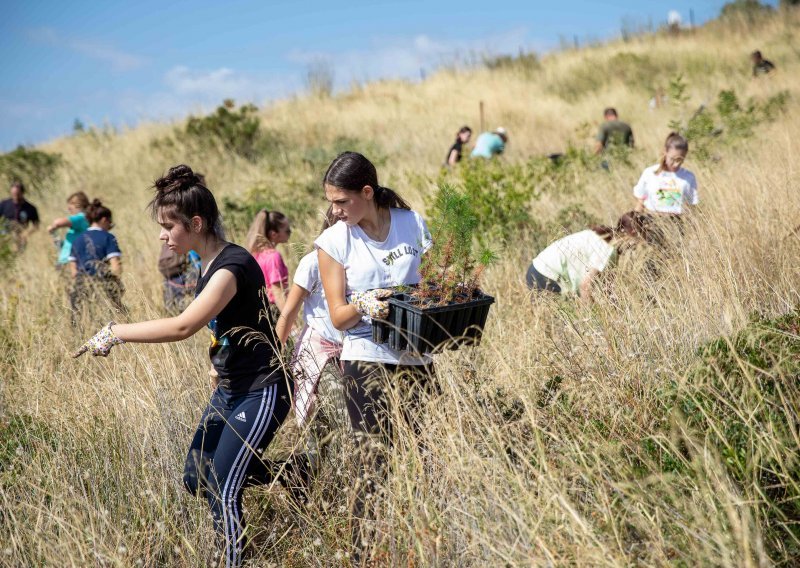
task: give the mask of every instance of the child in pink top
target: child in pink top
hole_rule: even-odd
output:
[[[285,291],[288,287],[289,273],[281,255],[275,247],[279,244],[288,242],[291,232],[290,224],[287,217],[279,212],[262,209],[256,216],[248,232],[246,246],[257,261],[264,275],[268,298],[270,303],[282,311],[285,303]]]

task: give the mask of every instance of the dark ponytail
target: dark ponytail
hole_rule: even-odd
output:
[[[360,192],[366,186],[373,187],[375,203],[380,208],[397,208],[410,210],[410,206],[392,189],[379,185],[375,166],[362,154],[355,152],[343,152],[332,161],[323,178],[323,186],[329,185],[345,191]]]
[[[104,206],[99,199],[95,199],[87,206],[85,213],[87,219],[90,223],[94,223],[98,222],[104,218],[112,219],[112,213],[110,209]]]
[[[218,206],[212,192],[205,186],[202,175],[194,173],[190,167],[185,165],[178,165],[171,168],[166,175],[156,180],[153,186],[156,194],[150,203],[149,208],[153,217],[157,219],[160,209],[166,217],[174,219],[181,223],[188,229],[193,217],[198,216],[204,220],[204,233],[222,238],[223,234]]]

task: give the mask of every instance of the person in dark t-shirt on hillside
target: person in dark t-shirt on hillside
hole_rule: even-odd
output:
[[[595,153],[599,155],[605,151],[610,145],[616,145],[634,147],[634,139],[631,127],[626,123],[619,119],[616,109],[607,107],[604,111],[604,122],[600,127],[596,139]]]
[[[11,233],[18,251],[24,249],[29,233],[38,228],[39,218],[37,208],[25,199],[25,186],[18,181],[12,184],[10,190],[10,198],[0,202],[0,234]]]
[[[213,336],[209,354],[219,381],[200,420],[189,449],[184,468],[184,486],[193,494],[207,498],[225,556],[224,565],[228,568],[240,567],[246,541],[242,502],[244,487],[268,481],[271,472],[261,456],[289,412],[291,404],[288,380],[272,342],[274,331],[268,320],[259,316],[264,310],[265,280],[259,265],[247,250],[223,239],[219,211],[215,198],[188,166],[179,165],[155,182],[156,195],[150,205],[151,211],[161,226],[160,239],[179,255],[195,250],[201,258],[202,271],[196,287],[196,299],[178,316],[128,324],[108,323],[72,356],[77,357],[88,351],[97,356],[107,356],[113,346],[124,343],[162,343],[187,339],[208,325]]]
[[[458,132],[454,143],[448,151],[444,164],[446,167],[450,167],[454,166],[461,161],[463,153],[463,146],[469,142],[471,138],[472,131],[469,126],[463,126]]]
[[[775,70],[775,66],[771,61],[764,59],[760,50],[757,50],[751,53],[751,60],[753,64],[752,73],[753,79],[761,75],[767,75]]]

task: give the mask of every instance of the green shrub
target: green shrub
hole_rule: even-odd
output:
[[[483,63],[489,70],[517,72],[527,77],[531,77],[540,71],[542,67],[541,63],[537,54],[533,52],[520,52],[518,56],[507,55],[500,55],[483,58]]]
[[[720,146],[733,144],[751,137],[754,133],[754,128],[761,123],[775,120],[784,110],[789,98],[788,92],[784,91],[772,96],[762,103],[751,99],[744,105],[733,89],[720,91],[713,109],[703,105],[696,109],[688,120],[674,119],[669,123],[670,128],[679,132],[692,143],[692,151],[695,158],[702,161],[714,158]],[[685,96],[686,85],[680,76],[671,82],[671,92],[675,93],[676,107],[681,107],[688,97]]]
[[[800,311],[772,320],[754,319],[748,327],[731,338],[721,338],[706,345],[699,350],[699,362],[688,374],[684,384],[671,384],[666,390],[665,400],[668,414],[677,414],[682,418],[691,435],[697,435],[715,447],[729,474],[743,490],[747,497],[763,503],[764,525],[768,530],[771,544],[777,548],[794,547],[796,554],[800,554],[800,526],[793,522],[800,518],[800,445],[798,441],[800,389]]]
[[[277,134],[262,129],[260,120],[257,114],[258,108],[250,103],[236,109],[234,101],[228,99],[211,114],[203,117],[189,117],[185,127],[185,133],[189,140],[205,151],[218,147],[251,161],[255,161],[262,157],[277,153],[280,148],[280,140]]]
[[[6,185],[18,180],[23,182],[27,188],[35,192],[41,192],[47,184],[53,180],[58,168],[63,163],[60,155],[27,148],[19,145],[14,151],[0,155],[0,174],[4,179]]]
[[[302,159],[312,170],[321,179],[325,170],[335,157],[346,151],[354,151],[362,154],[378,167],[384,165],[388,157],[380,144],[372,140],[363,140],[358,138],[346,136],[338,136],[331,143],[308,148],[303,154]]]
[[[288,217],[291,223],[302,222],[317,213],[317,209],[326,209],[325,204],[320,201],[321,190],[318,183],[303,184],[295,181],[288,181],[281,185],[264,183],[254,186],[248,190],[244,199],[236,200],[227,197],[223,198],[222,207],[226,228],[238,234],[247,230],[255,216],[261,209],[274,210],[280,211]],[[319,203],[321,207],[315,208],[314,203]]]

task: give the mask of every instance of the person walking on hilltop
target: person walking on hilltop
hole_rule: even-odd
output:
[[[25,248],[29,234],[37,229],[40,221],[37,208],[25,199],[26,190],[22,182],[14,181],[10,188],[10,198],[0,201],[0,234],[6,233],[11,235],[15,247],[19,253]]]
[[[469,142],[471,138],[472,132],[471,128],[468,126],[463,126],[457,133],[454,144],[449,149],[444,163],[445,167],[452,167],[461,161],[463,153],[463,146]]]
[[[431,246],[431,237],[424,220],[394,191],[379,184],[375,166],[362,154],[346,151],[333,160],[322,179],[325,195],[338,222],[323,232],[316,240],[320,274],[332,324],[337,329],[345,332],[341,356],[348,412],[359,453],[360,480],[355,489],[353,539],[357,555],[361,555],[361,543],[370,537],[360,532],[367,529],[359,523],[364,514],[369,483],[363,480],[371,478],[380,483],[386,473],[382,450],[392,444],[393,427],[389,419],[389,387],[400,386],[406,420],[414,427],[421,397],[433,391],[432,358],[409,350],[398,351],[372,340],[371,318],[386,319],[389,309],[386,299],[392,292],[393,287],[416,284],[420,281],[419,267],[422,256]]]
[[[215,528],[221,540],[227,568],[241,567],[246,527],[242,514],[242,496],[245,485],[265,481],[264,464],[259,455],[269,444],[290,410],[291,398],[287,377],[276,355],[276,347],[267,340],[273,336],[272,325],[258,314],[264,310],[262,299],[264,280],[259,264],[246,249],[223,240],[218,207],[212,192],[202,184],[188,166],[178,165],[155,182],[156,195],[150,204],[151,212],[161,226],[160,238],[174,251],[184,254],[191,250],[197,251],[201,258],[203,270],[197,285],[195,300],[178,316],[130,324],[108,323],[75,353],[75,358],[86,352],[105,357],[115,345],[126,343],[155,343],[179,341],[190,337],[207,325],[213,334],[209,353],[219,381],[203,414],[190,446],[184,469],[184,485],[193,495],[205,495],[211,510]]]
[[[768,75],[776,69],[775,65],[770,61],[764,58],[760,50],[756,50],[751,53],[752,73],[753,78],[756,78],[762,75]]]
[[[121,279],[122,273],[121,252],[115,236],[109,232],[113,227],[112,212],[96,198],[87,208],[86,216],[90,225],[87,230],[74,238],[67,258],[73,279],[70,300],[73,326],[77,324],[78,317],[84,305],[88,303],[95,303],[101,294],[107,298],[116,312],[124,314],[125,308],[121,301],[124,290]]]
[[[479,158],[490,159],[503,153],[508,142],[509,138],[506,128],[498,127],[494,132],[485,132],[479,135],[476,141],[475,146],[471,154],[472,158]]]
[[[632,130],[629,124],[620,120],[616,109],[609,107],[604,110],[604,121],[601,125],[596,137],[595,154],[599,155],[606,151],[610,146],[634,147],[634,138]]]
[[[67,197],[67,216],[54,219],[47,228],[48,233],[53,234],[60,228],[68,228],[62,243],[57,261],[57,266],[62,267],[69,263],[69,257],[71,253],[72,245],[76,237],[86,231],[89,227],[89,221],[85,212],[89,205],[89,199],[83,191],[78,191]]]

